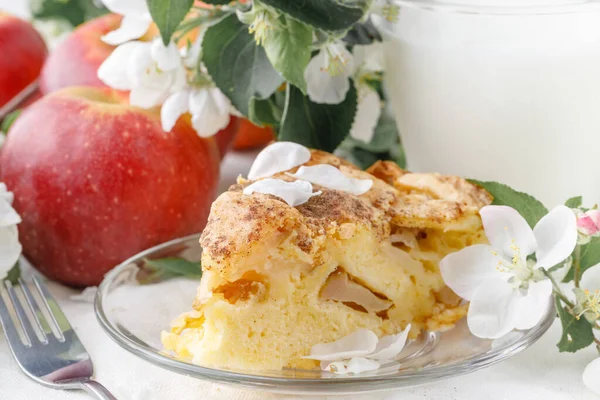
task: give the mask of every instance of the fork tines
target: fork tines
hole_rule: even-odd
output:
[[[0,321],[10,344],[13,346],[20,342],[23,346],[30,347],[35,344],[38,339],[43,345],[56,338],[59,342],[64,342],[65,338],[62,332],[70,328],[66,318],[56,303],[45,284],[35,275],[32,281],[38,296],[35,298],[27,283],[19,278],[19,286],[14,286],[6,280],[4,284],[9,300],[7,305],[0,291]],[[11,305],[21,330],[24,341],[20,338],[10,311]],[[17,295],[16,287],[21,289],[24,301]],[[45,310],[45,314],[40,307],[40,302]]]

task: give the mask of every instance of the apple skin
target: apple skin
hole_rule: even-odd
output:
[[[243,150],[247,150],[264,147],[275,139],[273,128],[267,126],[261,127],[255,125],[247,119],[242,119],[240,122],[239,128],[232,145],[233,149],[242,151]]]
[[[30,84],[38,77],[47,54],[45,42],[40,35],[30,23],[13,16],[0,12],[0,58],[0,108]]]
[[[79,86],[107,87],[97,76],[97,69],[116,47],[107,44],[102,41],[101,37],[111,31],[116,29],[120,26],[121,16],[114,14],[108,14],[89,21],[81,25],[70,34],[49,56],[42,70],[40,81],[40,89],[44,95],[66,87]]]
[[[0,178],[15,195],[14,206],[23,219],[19,229],[24,255],[47,277],[69,285],[79,287],[99,284],[106,272],[129,257],[147,248],[172,239],[202,231],[208,216],[210,206],[216,195],[220,161],[215,140],[200,138],[192,128],[188,117],[181,118],[171,132],[162,132],[158,108],[146,110],[126,104],[127,97],[113,89],[83,88],[70,88],[48,95],[31,105],[14,123],[0,154]]]

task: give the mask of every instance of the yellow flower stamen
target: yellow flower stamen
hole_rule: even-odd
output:
[[[332,76],[337,76],[341,74],[345,71],[345,68],[349,61],[347,55],[338,50],[335,46],[326,46],[325,50],[327,54],[327,64],[323,70],[328,72]]]
[[[270,18],[267,12],[263,11],[257,14],[254,20],[249,27],[249,33],[254,34],[255,40],[258,45],[262,45],[267,37],[270,30],[272,30],[273,26],[270,20]]]
[[[600,290],[595,290],[594,292],[590,292],[587,288],[583,291],[585,295],[585,300],[582,305],[583,305],[583,310],[575,318],[579,320],[582,315],[586,313],[593,313],[596,319],[600,319]]]

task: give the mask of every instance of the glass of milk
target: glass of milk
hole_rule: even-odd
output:
[[[532,0],[409,0],[401,0],[399,20],[393,24],[378,22],[383,32],[387,69],[386,88],[395,112],[401,137],[406,149],[409,168],[418,171],[428,171],[502,182],[533,195],[550,207],[561,203],[569,197],[583,194],[586,204],[600,203],[600,1]]]

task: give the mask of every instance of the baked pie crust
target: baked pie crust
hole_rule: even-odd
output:
[[[443,283],[437,264],[446,255],[470,245],[486,241],[478,211],[493,200],[487,192],[461,178],[405,171],[392,162],[380,161],[365,171],[331,154],[313,150],[310,161],[303,165],[331,164],[349,177],[374,180],[372,188],[360,196],[315,185],[323,193],[294,208],[276,196],[259,193],[244,195],[241,190],[252,182],[241,178],[214,202],[207,225],[201,237],[203,275],[192,311],[183,314],[173,322],[171,333],[162,333],[165,348],[198,364],[246,370],[278,370],[285,367],[310,368],[318,366],[318,361],[304,359],[313,345],[337,340],[361,328],[370,329],[380,337],[398,333],[411,323],[410,337],[415,337],[423,330],[433,331],[449,329],[466,314],[467,306]],[[271,177],[287,181],[296,180],[283,171]]]

